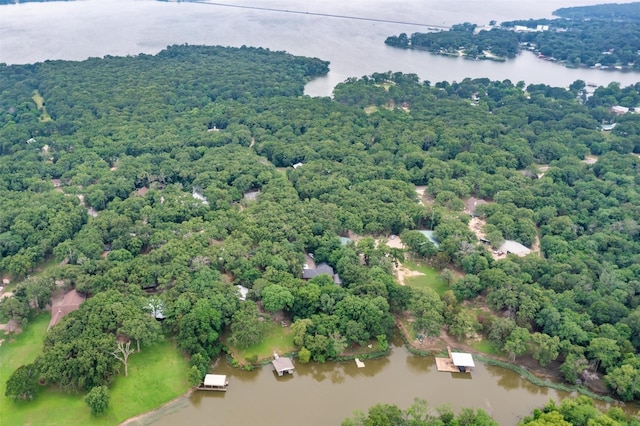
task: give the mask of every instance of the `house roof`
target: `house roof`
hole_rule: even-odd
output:
[[[531,252],[531,250],[525,246],[515,241],[511,240],[507,240],[500,246],[499,250],[500,250],[506,253],[511,253],[515,254],[519,256],[525,256]]]
[[[257,199],[257,197],[260,193],[260,191],[259,190],[255,190],[253,191],[249,191],[243,194],[244,199],[248,201],[252,201]]]
[[[222,387],[226,385],[226,375],[221,375],[207,374],[204,379],[204,383],[203,381],[204,386]]]
[[[340,285],[342,282],[338,274],[334,272],[332,267],[325,263],[321,263],[315,268],[307,268],[303,269],[303,279],[311,279],[323,274],[330,275],[335,283]]]
[[[247,287],[240,285],[236,285],[237,289],[238,288],[240,295],[239,294],[239,299],[243,301],[246,300],[249,290]]]
[[[273,367],[279,372],[281,372],[295,369],[295,368],[291,359],[287,357],[279,357],[275,359],[272,362]]]
[[[315,276],[323,274],[327,274],[332,276],[334,275],[334,271],[332,267],[325,263],[321,263],[315,268],[305,268],[303,271],[303,278],[308,279],[314,278]]]
[[[66,293],[62,301],[59,303],[52,306],[52,317],[48,327],[49,328],[53,327],[56,324],[65,316],[69,313],[78,309],[80,304],[86,299],[81,295],[74,289],[67,293]]]
[[[417,232],[419,232],[425,236],[436,248],[439,248],[439,242],[435,237],[435,232],[432,230],[420,230]]]
[[[351,242],[354,241],[350,238],[346,237],[339,237],[341,245],[347,245]]]
[[[475,366],[471,353],[463,353],[451,352],[451,356],[453,364],[457,367],[475,367]]]

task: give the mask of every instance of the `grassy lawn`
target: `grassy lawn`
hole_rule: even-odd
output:
[[[411,270],[418,271],[425,275],[410,277],[405,278],[405,284],[413,288],[423,288],[427,287],[431,288],[441,295],[449,289],[448,285],[440,276],[437,270],[434,268],[421,263],[421,264],[411,261],[407,261],[402,265]]]
[[[143,349],[141,353],[131,355],[129,363],[129,377],[118,376],[110,388],[110,407],[105,416],[98,419],[91,417],[89,409],[83,401],[84,393],[65,393],[52,389],[44,389],[35,401],[24,403],[15,403],[4,397],[5,385],[7,379],[18,366],[32,362],[41,351],[43,341],[50,318],[49,314],[43,314],[30,323],[22,333],[16,336],[13,342],[4,342],[0,349],[0,425],[77,425],[81,424],[104,425],[116,425],[130,417],[151,410],[188,391],[188,362],[170,340]]]
[[[245,349],[239,349],[230,345],[226,342],[236,359],[242,363],[249,357],[257,355],[259,360],[273,357],[273,353],[276,352],[280,355],[291,352],[296,351],[296,347],[293,343],[293,335],[289,327],[283,327],[278,323],[272,322],[266,331],[261,342]]]
[[[500,349],[497,345],[490,341],[483,338],[482,340],[469,342],[469,346],[473,347],[475,349],[479,352],[490,355],[499,356],[503,356],[505,355]]]
[[[37,105],[37,109],[41,112],[40,121],[44,122],[53,121],[46,110],[46,108],[44,105],[44,99],[38,91],[36,90],[33,95],[32,99],[36,104]]]

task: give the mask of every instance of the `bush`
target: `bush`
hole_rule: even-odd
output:
[[[298,358],[299,362],[303,364],[307,364],[310,361],[311,353],[309,350],[304,347],[302,347],[298,353]]]
[[[105,386],[98,386],[91,389],[84,399],[86,404],[90,407],[93,416],[99,416],[103,414],[107,411],[109,403],[109,389]]]
[[[190,385],[193,386],[197,386],[201,384],[203,377],[203,376],[197,366],[193,365],[190,369],[189,371],[188,380]]]
[[[16,401],[23,400],[32,400],[37,396],[38,388],[38,370],[34,364],[20,366],[11,376],[6,383],[5,396],[12,398]]]

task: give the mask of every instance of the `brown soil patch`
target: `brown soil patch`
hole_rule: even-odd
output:
[[[400,285],[405,285],[405,279],[411,277],[424,275],[424,273],[417,271],[412,270],[407,268],[401,264],[398,266],[394,267],[395,275],[396,273],[397,280]]]
[[[384,242],[389,248],[393,248],[404,249],[405,247],[404,245],[398,236],[392,236],[393,238],[390,237],[386,239],[382,238],[376,239],[375,241],[376,247],[382,242]]]
[[[536,253],[537,255],[541,255],[540,246],[540,238],[537,234],[534,242],[531,247],[531,251],[532,253]]]
[[[483,205],[481,204],[485,204],[489,203],[485,200],[473,197],[469,197],[468,199],[464,200],[465,207],[464,212],[469,214],[473,214],[478,206]]]
[[[486,238],[486,236],[482,229],[486,224],[486,221],[477,217],[473,217],[470,221],[468,225],[469,229],[475,234],[478,240],[482,238]],[[505,253],[501,254],[497,254],[500,252],[495,252],[492,250],[490,250],[492,256],[494,260],[498,260],[506,257]]]

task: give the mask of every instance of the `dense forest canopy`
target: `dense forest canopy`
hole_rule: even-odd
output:
[[[557,9],[552,14],[556,16],[569,19],[587,19],[596,20],[600,19],[605,20],[628,21],[640,22],[640,11],[638,8],[638,2],[632,3],[599,4],[590,6],[577,6]]]
[[[454,425],[493,426],[498,424],[483,410],[474,410],[470,408],[463,408],[457,416],[449,406],[430,407],[427,401],[416,398],[411,406],[403,410],[395,405],[387,404],[377,404],[369,408],[366,414],[360,411],[356,411],[353,417],[343,420],[342,426],[375,426],[379,425],[408,426],[439,426]],[[626,416],[623,410],[618,407],[613,407],[604,412],[598,409],[589,398],[582,396],[563,400],[560,404],[551,401],[543,407],[534,409],[532,415],[525,417],[517,425],[522,426],[543,426],[548,425],[559,426],[607,424],[625,426],[633,426],[638,424],[638,418]]]
[[[175,336],[179,347],[191,355],[196,373],[206,371],[210,359],[222,350],[221,334],[230,329],[232,341],[247,347],[259,336],[262,310],[291,318],[295,345],[314,362],[337,358],[347,347],[385,341],[394,330],[394,315],[411,314],[415,332],[437,336],[443,327],[460,340],[479,331],[514,358],[529,350],[542,366],[559,359],[563,376],[572,384],[585,379],[587,371],[603,374],[612,392],[624,400],[640,399],[640,196],[639,192],[640,115],[611,108],[640,105],[640,84],[623,88],[613,83],[587,96],[584,82],[578,80],[568,89],[484,79],[429,84],[414,75],[386,72],[348,80],[336,87],[334,99],[302,96],[305,81],[328,71],[327,62],[258,49],[174,45],[156,55],[95,58],[80,62],[52,61],[30,65],[0,66],[0,272],[22,282],[0,305],[1,317],[27,322],[33,311],[44,307],[58,279],[90,298],[50,330],[41,356],[32,367],[43,381],[71,389],[87,389],[110,383],[119,359],[111,355],[126,340],[143,346],[166,335]],[[392,234],[401,235],[410,254],[441,268],[455,268],[463,277],[451,280],[444,294],[397,285],[392,270],[406,253],[381,243]],[[470,230],[463,202],[472,196],[485,201],[473,214],[485,221],[486,245]],[[492,252],[506,239],[540,249],[526,257],[508,256],[495,260]],[[313,254],[317,264],[325,262],[339,275],[341,286],[328,274],[302,279],[305,254]],[[66,264],[43,276],[26,278],[40,262],[51,257]],[[479,298],[489,309],[482,318],[463,309],[462,300]],[[434,229],[439,248],[410,230]],[[248,301],[240,302],[234,283],[249,287]],[[163,311],[162,331],[147,312]],[[358,240],[344,245],[337,236],[360,235]],[[415,186],[424,187],[426,197],[419,200]],[[612,131],[602,131],[602,123],[615,124]],[[78,363],[59,362],[72,356]]]
[[[426,33],[415,33],[410,36],[404,33],[397,36],[388,37],[385,43],[396,47],[422,49],[435,53],[449,55],[459,55],[479,59],[503,60],[514,57],[524,49],[534,51],[541,57],[561,62],[570,67],[584,66],[617,69],[640,69],[640,54],[638,48],[640,44],[640,3],[627,3],[565,8],[553,12],[561,19],[534,19],[505,22],[487,27],[482,27],[469,23],[454,25],[450,30]]]

